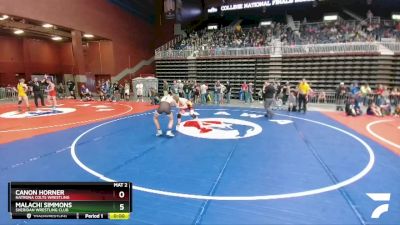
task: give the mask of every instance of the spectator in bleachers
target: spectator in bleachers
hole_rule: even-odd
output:
[[[302,109],[303,110],[304,114],[307,110],[308,95],[309,95],[311,88],[307,82],[305,78],[304,77],[300,83],[299,82],[298,89],[299,93],[298,94],[298,100],[299,102],[298,107],[298,111],[299,113]]]

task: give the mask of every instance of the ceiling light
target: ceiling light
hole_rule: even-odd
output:
[[[400,13],[393,13],[392,15],[392,19],[395,20],[400,20]]]
[[[334,21],[338,20],[338,15],[325,15],[323,19],[325,21]]]
[[[260,24],[260,26],[268,26],[272,24],[272,22],[270,21],[261,21]]]
[[[54,26],[51,24],[45,23],[47,24],[43,24],[42,27],[47,28],[51,28]]]
[[[86,38],[93,38],[95,36],[91,34],[84,34],[83,36]]]
[[[9,18],[9,16],[7,15],[2,15],[0,18],[0,20],[5,20]]]
[[[58,41],[62,40],[62,37],[58,36],[53,36],[51,39],[55,41]]]
[[[24,33],[24,31],[20,29],[16,29],[14,32],[14,34],[15,34],[19,35]]]

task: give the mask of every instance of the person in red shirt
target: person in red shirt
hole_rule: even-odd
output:
[[[382,104],[383,98],[384,88],[382,84],[379,84],[376,90],[375,91],[376,102],[377,106],[380,106]]]
[[[52,81],[52,78],[45,75],[45,78],[48,85],[46,92],[48,92],[48,97],[47,95],[48,102],[52,104],[52,106],[53,112],[56,108],[57,102],[56,100],[56,96],[57,94],[56,92],[55,85]]]
[[[248,85],[245,80],[244,82],[241,86],[242,95],[244,99],[244,100],[247,104],[248,98]]]

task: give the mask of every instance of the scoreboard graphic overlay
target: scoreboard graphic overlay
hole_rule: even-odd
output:
[[[12,219],[107,219],[124,220],[129,219],[132,208],[132,184],[129,182],[76,182],[65,183],[51,182],[10,182],[8,191],[9,193],[9,202],[8,209]]]

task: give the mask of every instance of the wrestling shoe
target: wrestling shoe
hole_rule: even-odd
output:
[[[167,131],[166,135],[170,137],[174,137],[175,136],[170,129],[169,131]]]

